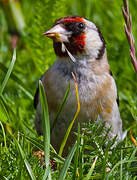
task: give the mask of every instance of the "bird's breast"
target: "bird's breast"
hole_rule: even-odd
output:
[[[62,102],[69,83],[70,83],[70,90],[66,102],[60,115],[60,119],[64,119],[64,123],[68,124],[69,123],[71,122],[76,112],[77,108],[77,102],[75,86],[74,79],[73,79],[71,74],[70,69],[66,70],[63,67],[63,71],[60,66],[60,68],[54,67],[47,72],[44,79],[45,89],[47,97],[49,107],[49,111],[51,115],[52,119],[54,119],[59,108]],[[82,72],[79,70],[75,70],[73,71],[76,77],[78,86],[79,98],[80,106],[81,106],[78,120],[79,118],[82,122],[83,121],[91,119],[95,119],[101,110],[101,97],[104,96],[105,90],[103,86],[106,84],[106,92],[107,90],[107,85],[109,88],[109,84],[106,77],[95,77],[95,76],[92,72],[88,72],[84,69],[83,68]]]

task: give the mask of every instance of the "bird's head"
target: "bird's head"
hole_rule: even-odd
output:
[[[44,35],[52,39],[53,39],[53,44],[56,55],[60,57],[64,57],[68,56],[67,52],[63,50],[62,45],[62,43],[66,46],[67,50],[75,57],[82,55],[86,56],[92,59],[100,59],[103,55],[105,51],[105,42],[103,37],[101,33],[94,23],[82,17],[76,16],[66,16],[68,17],[61,18],[55,21],[55,23],[51,29],[44,33]]]

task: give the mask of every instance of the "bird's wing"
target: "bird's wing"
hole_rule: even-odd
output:
[[[118,90],[117,93],[117,99],[116,100],[119,107],[119,99]],[[112,71],[110,69],[109,72],[112,77],[113,77]]]

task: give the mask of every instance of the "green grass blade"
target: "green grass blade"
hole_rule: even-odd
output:
[[[67,171],[70,165],[72,159],[76,150],[77,146],[77,142],[76,142],[71,149],[68,156],[67,155],[67,159],[66,159],[63,167],[60,173],[58,180],[64,180],[66,176]]]
[[[1,180],[10,180],[8,178],[4,176],[2,178],[0,175]]]
[[[25,134],[19,133],[22,135],[20,136],[25,136],[26,139],[32,144],[40,150],[44,151],[44,146],[42,142],[38,139],[27,136],[23,135]]]
[[[23,135],[25,134],[19,133],[22,135],[20,136],[25,136],[25,138],[32,144],[39,149],[39,150],[44,151],[44,145],[43,144],[39,139],[30,137],[28,136]],[[61,163],[64,163],[64,158],[63,158],[56,153],[51,151],[50,153],[53,159]],[[50,145],[51,150],[52,148],[52,146]]]
[[[53,124],[51,128],[51,132],[52,134],[52,129],[53,131],[55,125],[62,110],[67,99],[70,89],[70,84],[69,82],[68,87],[66,91],[65,95],[61,104],[55,118],[53,122]]]
[[[87,175],[83,180],[89,180],[90,179],[92,174],[95,167],[95,166],[98,156],[96,156],[94,161]]]
[[[6,180],[10,180],[8,178],[4,177],[2,177]]]
[[[79,154],[80,140],[80,125],[78,122],[78,127],[77,140],[77,146],[74,158],[74,168],[73,179],[76,179],[77,171],[78,164],[79,160]]]
[[[13,137],[14,141],[15,141],[16,145],[18,148],[22,158],[24,162],[26,168],[32,180],[36,180],[35,176],[34,175],[30,165],[26,158],[24,153],[18,141]]]
[[[2,122],[6,123],[7,119],[9,120],[10,118],[8,110],[8,108],[5,102],[6,102],[2,94],[0,97],[0,112],[2,117],[2,112],[5,114],[6,118],[6,120],[3,120],[5,119],[1,117],[2,119],[1,118]]]
[[[133,151],[133,153],[131,155],[129,160],[134,160],[136,158],[137,146]],[[127,165],[128,170],[131,166],[131,162],[127,164]]]
[[[2,122],[0,120],[0,125],[2,130],[4,142],[6,151],[7,151],[7,145],[6,140],[6,136],[4,128]]]
[[[36,135],[36,132],[34,128],[29,126],[29,124],[28,124],[24,121],[23,123],[24,127],[28,129],[29,130],[31,134]]]
[[[24,89],[23,85],[17,84],[19,88],[23,91],[26,96],[28,96],[32,101],[34,99],[33,94],[32,96],[31,92],[29,92],[25,87]],[[23,83],[22,82],[22,84],[23,84]]]
[[[123,150],[121,148],[121,159],[120,172],[120,180],[122,180],[122,175],[123,177],[122,173],[123,169],[122,159],[123,161]]]
[[[1,96],[7,83],[9,78],[14,66],[16,59],[16,49],[14,49],[13,56],[12,55],[12,60],[9,67],[6,75],[0,89],[0,94]]]
[[[46,168],[45,173],[43,177],[43,180],[48,177],[48,179],[51,179],[51,175],[49,165],[50,167],[50,162],[49,164],[50,158],[50,124],[49,119],[48,106],[46,97],[44,88],[42,83],[40,79],[39,83],[40,97],[41,106],[42,116],[43,128],[44,144],[44,150],[45,158]],[[49,173],[48,174],[48,175],[45,174]]]
[[[24,17],[22,11],[21,6],[20,2],[21,3],[20,1],[9,1],[9,3],[8,1],[11,12],[11,17],[13,17],[13,19],[12,23],[15,23],[16,29],[17,27],[18,32],[25,35],[24,32],[25,24]]]
[[[137,160],[135,159],[131,160],[124,160],[120,161],[114,165],[114,166],[106,177],[106,179],[109,179],[111,177],[112,173],[115,169],[117,167],[121,165],[121,163],[124,164],[124,163],[128,163],[137,162]]]
[[[44,174],[43,179],[44,180],[50,179],[51,180],[50,165],[49,167],[48,165],[48,168],[47,166]]]
[[[25,84],[12,72],[10,76],[11,79],[16,82],[17,86],[32,100],[33,100],[33,96],[30,91],[25,88]],[[0,71],[1,69],[4,73],[8,71],[8,68],[5,66],[0,62]]]

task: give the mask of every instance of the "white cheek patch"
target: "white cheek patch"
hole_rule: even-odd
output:
[[[85,44],[85,48],[86,54],[90,54],[89,55],[92,59],[96,59],[98,56],[100,49],[102,49],[103,43],[98,32],[98,30],[96,26],[93,22],[90,21],[85,19],[86,25],[86,31],[85,29],[86,33]]]
[[[89,55],[93,58],[96,58],[98,56],[99,50],[102,46],[103,44],[101,40],[97,31],[92,29],[91,29],[86,33],[85,44],[85,49],[88,54],[91,54]]]

